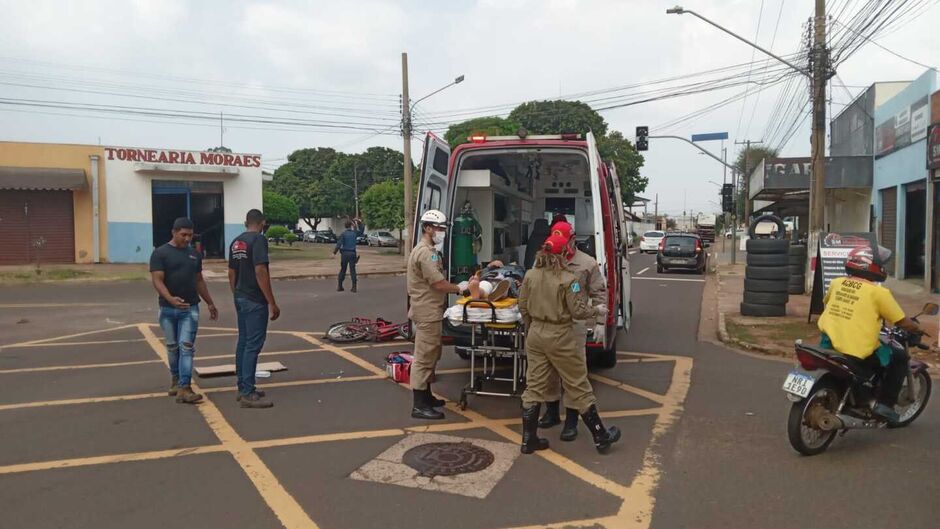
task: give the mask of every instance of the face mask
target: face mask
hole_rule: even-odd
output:
[[[433,240],[434,244],[439,246],[443,244],[445,239],[446,233],[442,231],[435,231],[433,236]]]

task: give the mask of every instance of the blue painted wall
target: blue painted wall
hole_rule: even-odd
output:
[[[872,204],[880,225],[883,208],[880,191],[892,187],[897,187],[897,209],[896,248],[892,248],[895,252],[895,276],[900,279],[904,278],[906,246],[905,242],[907,201],[905,184],[925,179],[927,175],[926,164],[926,140],[922,139],[910,145],[874,161]],[[928,71],[895,96],[875,109],[875,123],[876,127],[916,101],[935,92],[940,82],[937,72]],[[925,224],[929,223],[931,219],[925,219]]]
[[[147,263],[153,250],[153,228],[151,223],[123,222],[108,222],[108,261],[115,263]]]
[[[225,239],[225,246],[224,251],[227,258],[228,256],[228,251],[232,241],[240,234],[246,230],[243,224],[225,224],[225,231],[224,235]]]

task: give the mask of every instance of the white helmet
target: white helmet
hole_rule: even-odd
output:
[[[422,224],[428,224],[440,227],[446,227],[447,220],[446,216],[442,211],[432,209],[427,211],[421,216],[420,220]]]

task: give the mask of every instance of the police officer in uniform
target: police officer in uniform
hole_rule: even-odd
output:
[[[567,263],[567,269],[577,277],[582,290],[586,292],[594,307],[607,304],[607,285],[596,260],[578,249],[572,227],[564,220],[559,220],[550,229],[551,235],[559,235],[568,241],[564,253]],[[606,327],[606,311],[593,318],[583,321],[579,320],[574,323],[575,334],[579,336],[582,349],[582,358],[586,363],[586,339],[588,326],[593,329],[593,342],[604,343]],[[549,396],[556,395],[555,400],[546,401],[546,411],[539,423],[539,428],[550,428],[560,423],[560,405],[561,385],[559,377],[552,376],[549,385]],[[577,437],[578,413],[566,399],[566,412],[564,425],[560,437],[561,441],[572,441]]]
[[[588,320],[607,312],[604,305],[592,307],[576,276],[568,271],[563,253],[568,246],[568,240],[558,234],[548,238],[538,255],[533,269],[525,275],[519,298],[519,308],[526,326],[526,349],[528,366],[526,376],[526,388],[522,396],[523,412],[523,429],[521,453],[528,454],[549,448],[548,439],[538,438],[538,425],[541,403],[557,398],[550,388],[551,376],[560,377],[568,401],[578,412],[591,431],[597,451],[604,454],[613,442],[620,440],[621,433],[617,427],[605,428],[596,409],[596,399],[587,377],[587,371],[583,356],[583,337],[574,331],[574,320]]]
[[[409,318],[413,323],[415,340],[414,355],[410,377],[413,394],[412,417],[420,419],[444,419],[444,414],[435,408],[445,405],[445,401],[435,398],[432,393],[430,384],[434,377],[434,370],[441,356],[442,344],[441,340],[443,315],[446,307],[446,295],[460,293],[462,289],[445,278],[441,256],[435,247],[443,244],[446,234],[446,216],[438,210],[429,210],[421,216],[421,239],[410,255],[407,267],[407,288],[410,301]]]

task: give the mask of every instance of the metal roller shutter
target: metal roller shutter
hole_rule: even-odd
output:
[[[881,196],[882,210],[880,235],[881,245],[891,250],[897,255],[896,235],[897,231],[897,187],[880,190]],[[894,264],[897,259],[893,259],[888,267],[889,273],[894,274]]]
[[[35,262],[38,254],[42,263],[74,263],[75,255],[73,200],[71,191],[24,191],[0,190],[0,228],[3,234],[4,243],[0,252],[0,264],[23,264]],[[36,241],[45,240],[42,250],[36,248]]]

